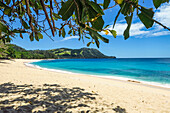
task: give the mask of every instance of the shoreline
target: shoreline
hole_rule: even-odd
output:
[[[86,112],[105,113],[115,113],[119,111],[125,113],[125,112],[132,113],[170,113],[169,105],[170,107],[170,91],[166,88],[161,88],[142,84],[138,83],[107,78],[103,78],[99,77],[86,75],[82,74],[71,74],[58,72],[48,71],[43,69],[39,69],[34,67],[27,67],[24,63],[39,61],[39,59],[37,60],[13,59],[15,60],[0,60],[0,96],[1,96],[0,103],[0,112],[5,109],[13,111],[17,111],[19,109],[29,109],[33,112],[43,111],[50,112],[57,112],[60,108],[60,112],[69,112],[78,113],[82,111]],[[30,112],[29,110],[25,112]]]
[[[124,82],[133,83],[146,86],[151,87],[158,88],[167,89],[165,90],[170,90],[170,84],[163,84],[156,82],[150,82],[139,80],[129,78],[123,77],[113,76],[115,77],[111,76],[104,76],[89,74],[78,73],[65,70],[53,69],[41,67],[37,65],[33,64],[30,63],[37,62],[45,60],[43,59],[42,60],[38,60],[31,62],[24,63],[24,65],[30,67],[34,68],[41,69],[49,71],[62,73],[67,74],[73,74],[82,75],[95,77],[100,78],[114,80],[116,80]],[[45,59],[46,60],[57,60],[55,59]]]

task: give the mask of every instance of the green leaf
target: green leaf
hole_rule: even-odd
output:
[[[53,12],[53,16],[58,19],[62,19],[58,14],[54,13]]]
[[[163,0],[153,0],[154,5],[156,9],[161,5],[162,1]]]
[[[95,42],[98,48],[99,48],[100,42],[97,40],[95,40]]]
[[[75,16],[76,17],[73,13],[72,18],[73,16],[73,20],[75,20]]]
[[[66,35],[64,27],[62,30],[62,37],[65,38],[65,33]]]
[[[36,33],[35,34],[35,38],[38,42],[40,40],[38,39],[43,39],[43,35],[39,32],[38,32]]]
[[[80,25],[79,23],[80,27],[85,28],[85,24],[80,23]]]
[[[138,14],[138,16],[142,22],[145,26],[147,28],[149,28],[153,26],[154,22],[152,19],[154,15],[154,13],[152,9],[147,9],[143,7],[141,7],[141,12],[142,13]]]
[[[88,42],[87,47],[89,47],[91,43],[92,42]]]
[[[101,39],[103,42],[108,43],[109,43],[109,40],[103,37],[99,34],[98,33],[96,34],[97,38]]]
[[[23,36],[22,33],[20,33],[20,36],[23,40]]]
[[[91,1],[87,3],[98,13],[99,14],[105,15],[104,14],[104,12],[103,11],[99,5]]]
[[[90,39],[90,37],[84,36],[88,39]]]
[[[34,41],[33,32],[32,32],[29,37],[31,41]]]
[[[76,7],[75,2],[74,4],[74,0],[69,0],[63,4],[59,12],[59,15],[61,15],[63,20],[67,20],[69,17],[70,19],[70,17],[73,13]]]
[[[79,25],[81,20],[82,21],[83,7],[82,2],[81,4],[80,0],[74,0],[76,3],[75,17],[77,17],[76,23],[77,22]],[[77,7],[78,4],[78,9]],[[79,20],[80,20],[80,21],[79,22]]]
[[[5,0],[6,4],[9,5],[11,1],[12,0]]]
[[[0,21],[0,30],[1,32],[8,33],[8,28],[5,24]]]
[[[113,0],[118,4],[122,4],[123,0]]]
[[[92,35],[92,38],[97,39],[101,39],[103,42],[108,43],[109,43],[109,40],[103,37],[98,33],[96,33],[98,32],[93,30],[89,28],[87,29],[90,33],[91,35],[92,33],[91,37]]]
[[[75,30],[73,30],[73,36],[75,36]]]
[[[26,4],[25,0],[23,0],[22,3],[23,5],[27,5]]]
[[[45,0],[45,3],[48,3],[48,0]]]
[[[113,29],[119,16],[121,12],[122,8],[118,11],[117,17],[116,15],[113,26]]]
[[[19,6],[19,14],[22,15],[22,7],[20,3]]]
[[[82,13],[81,22],[84,23],[88,21],[88,12],[86,8],[83,8]]]
[[[103,8],[105,9],[108,8],[109,4],[110,4],[110,0],[104,0]]]
[[[5,14],[9,16],[11,16],[11,11],[13,10],[9,7],[5,7],[4,11],[4,15]]]
[[[115,39],[117,35],[117,34],[115,30],[109,30],[110,32],[114,37]]]
[[[59,30],[59,38],[61,35],[61,30]]]
[[[97,3],[101,6],[103,6],[103,4],[101,3]]]
[[[88,30],[90,35],[95,41],[97,47],[99,48],[100,43],[99,43],[98,39],[93,32],[95,32],[91,29],[90,28],[86,29]]]
[[[12,39],[8,36],[7,35],[6,42],[10,42],[11,40]]]
[[[30,28],[26,22],[22,19],[22,24],[25,29],[29,29]]]
[[[39,32],[38,31],[37,35],[39,39],[43,39],[43,35]]]
[[[131,7],[132,8],[130,4],[126,3],[123,3],[120,5],[121,9],[120,10],[123,15],[125,16],[130,14],[131,11]]]
[[[103,28],[105,29],[109,27],[111,25],[107,25]]]
[[[26,33],[26,31],[24,30],[19,30],[15,29],[11,32],[16,33]]]
[[[78,30],[79,40],[82,38],[81,35],[81,28],[79,26]]]
[[[90,5],[88,8],[88,15],[89,19],[94,19],[97,15],[98,14]]]
[[[71,22],[69,25],[69,28],[72,28]]]
[[[163,3],[168,2],[170,1],[168,0],[153,0],[153,3],[156,9]]]
[[[4,8],[7,7],[9,7],[5,5],[2,1],[2,0],[0,2],[0,7]]]
[[[68,33],[69,34],[73,33],[72,32],[72,29],[70,29]]]
[[[92,28],[96,28],[94,29],[101,31],[103,27],[104,23],[104,22],[101,16],[99,17],[95,20],[96,21],[91,22],[92,26]]]
[[[39,37],[36,35],[35,34],[35,38],[38,42],[39,41]]]
[[[129,38],[129,33],[132,21],[133,16],[133,12],[131,15],[132,16],[126,16],[125,18],[128,25],[126,29],[127,30],[125,30],[123,35],[124,35],[125,40]]]
[[[166,3],[165,2],[169,3],[169,0],[162,0],[162,3]]]
[[[39,3],[37,2],[35,2],[35,11],[38,16],[38,13]]]

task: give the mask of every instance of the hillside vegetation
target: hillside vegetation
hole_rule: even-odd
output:
[[[113,56],[107,56],[103,54],[99,51],[96,49],[89,48],[73,49],[64,48],[48,50],[25,50],[25,49],[13,44],[8,44],[6,45],[0,44],[0,56],[1,60],[3,58],[7,59],[6,58],[28,59],[60,59],[71,58],[69,59],[76,58],[116,58]]]

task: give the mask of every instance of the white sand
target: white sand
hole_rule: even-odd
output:
[[[78,106],[76,107],[69,107],[64,111],[69,111],[78,112],[83,110],[93,112],[106,112],[111,113],[119,110],[124,111],[131,113],[170,113],[170,89],[166,88],[152,87],[154,86],[144,85],[140,83],[136,83],[109,79],[100,78],[86,75],[78,74],[70,74],[55,72],[34,68],[28,67],[23,64],[26,62],[31,62],[36,60],[27,60],[19,59],[17,60],[0,60],[0,94],[1,98],[0,103],[0,108],[9,106],[14,105],[13,109],[17,109],[18,106],[20,106],[36,104],[37,106],[31,109],[33,113],[33,111],[52,109],[51,107],[56,108],[56,105],[61,104],[62,106],[64,102],[67,106]],[[61,86],[59,88],[61,91],[65,88],[69,89],[70,93],[74,87],[78,87],[84,89],[86,89],[79,94],[75,94],[69,93],[69,95],[65,94],[68,98],[66,99],[70,101],[63,102],[63,100],[57,100],[56,95],[62,95],[56,91],[52,91],[48,90],[50,94],[41,94],[42,92],[39,92],[35,89],[39,88],[43,91],[47,86],[43,86],[43,84],[57,84]],[[22,85],[26,84],[34,86],[24,87],[26,89],[32,89],[36,92],[28,95],[27,94],[28,98],[36,97],[29,101],[30,102],[25,101],[25,102],[19,101],[17,97],[27,98],[26,96],[22,94],[23,88],[21,92],[14,93],[6,93],[2,87],[4,83],[8,83],[9,82],[15,85]],[[39,104],[31,103],[35,101],[35,98],[38,100],[47,101],[52,103],[48,98],[53,98],[53,105],[47,106],[40,106]],[[77,95],[82,98],[75,99],[75,95]],[[74,102],[70,102],[72,98],[76,100]],[[95,97],[95,99],[91,99],[89,96]],[[88,107],[80,105],[78,104],[88,105]],[[53,88],[53,86],[48,86],[48,88]],[[5,103],[5,100],[11,101]],[[18,89],[12,89],[14,91]],[[88,96],[84,94],[89,94]],[[47,99],[46,97],[50,95]],[[57,88],[55,85],[55,89]],[[7,89],[10,90],[10,88]],[[53,110],[56,111],[58,110]]]

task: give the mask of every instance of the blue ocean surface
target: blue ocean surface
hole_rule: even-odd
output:
[[[170,59],[168,58],[118,58],[114,59],[66,59],[48,60],[44,60],[37,62],[30,63],[36,65],[37,65],[43,68],[54,69],[58,70],[62,70],[71,72],[78,73],[93,75],[100,76],[120,77],[132,79],[140,81],[152,82],[157,83],[164,85],[165,84],[169,84],[170,86]]]

